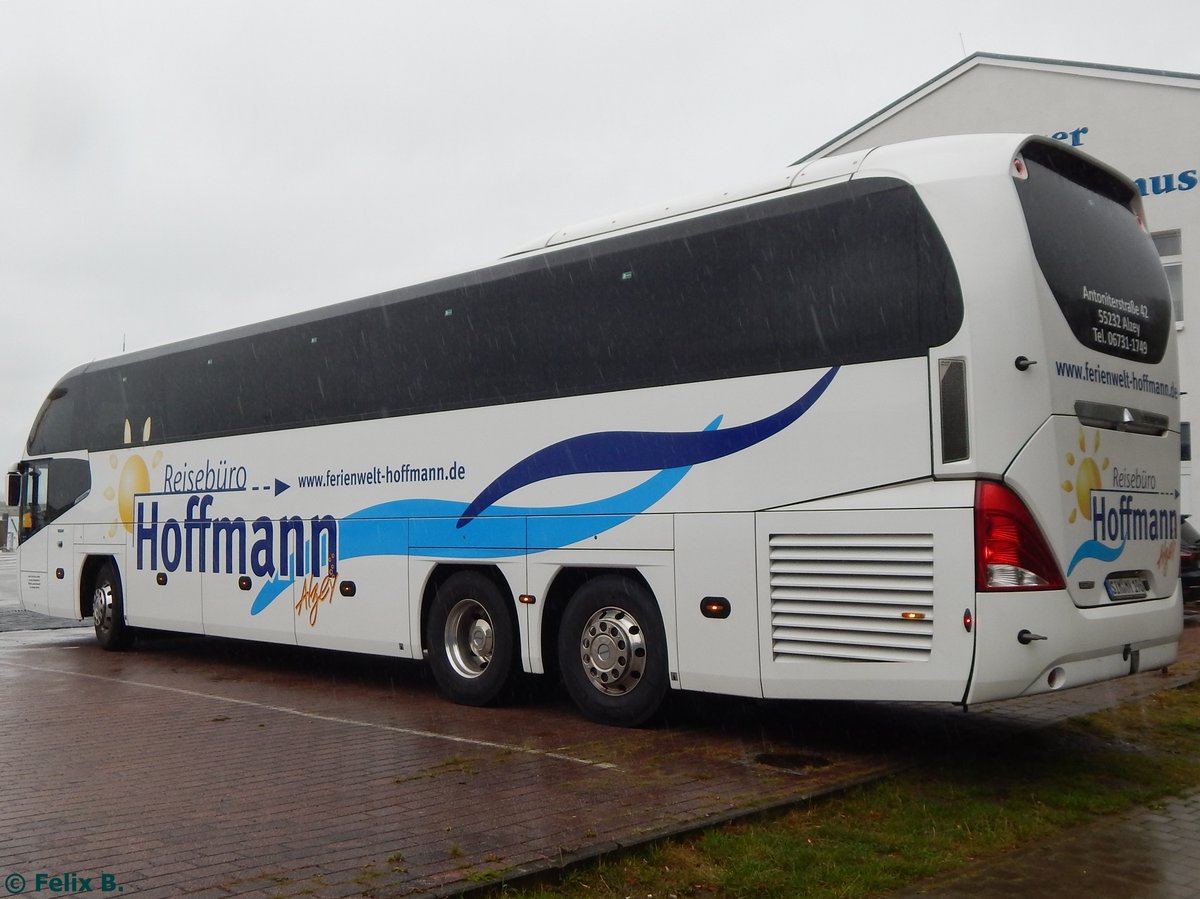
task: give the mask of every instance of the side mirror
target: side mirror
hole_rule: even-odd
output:
[[[7,483],[7,505],[14,508],[20,504],[22,478],[19,471],[9,471]]]

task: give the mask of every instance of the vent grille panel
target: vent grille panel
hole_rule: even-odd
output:
[[[798,659],[862,662],[916,662],[928,660],[933,646],[933,536],[927,534],[771,534],[769,556],[772,645],[774,660]]]

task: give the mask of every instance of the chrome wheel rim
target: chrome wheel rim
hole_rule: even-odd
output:
[[[93,596],[93,615],[95,628],[98,633],[103,633],[109,631],[112,625],[112,585],[106,582],[96,586]]]
[[[580,658],[589,681],[598,690],[607,695],[624,695],[634,689],[641,680],[646,668],[647,655],[645,638],[640,624],[627,610],[613,607],[606,607],[597,611],[588,619],[580,639]]]
[[[482,604],[473,598],[465,598],[458,601],[450,610],[444,630],[444,643],[445,655],[456,674],[465,678],[480,677],[491,663],[495,647],[495,630],[489,614]]]

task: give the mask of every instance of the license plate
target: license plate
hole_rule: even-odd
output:
[[[1149,585],[1145,578],[1139,577],[1111,577],[1105,580],[1106,590],[1111,600],[1127,600],[1140,599],[1146,597],[1149,591]]]

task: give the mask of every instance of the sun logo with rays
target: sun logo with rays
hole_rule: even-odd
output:
[[[1110,459],[1104,458],[1101,463],[1096,461],[1100,448],[1100,431],[1095,432],[1092,448],[1092,455],[1088,455],[1087,436],[1081,427],[1078,442],[1080,456],[1078,464],[1074,453],[1068,452],[1065,457],[1066,464],[1075,469],[1074,479],[1069,478],[1061,484],[1063,491],[1068,494],[1074,494],[1075,500],[1068,517],[1068,522],[1073,524],[1078,520],[1080,513],[1086,520],[1091,518],[1091,491],[1102,487],[1102,472],[1109,469]]]
[[[149,492],[150,486],[150,469],[160,466],[163,455],[161,450],[156,450],[149,466],[140,454],[134,453],[129,454],[122,465],[116,453],[110,454],[109,464],[114,473],[120,467],[115,486],[111,485],[105,489],[103,496],[107,500],[116,502],[116,517],[109,527],[108,538],[115,537],[122,524],[128,533],[133,534],[134,512],[134,501],[137,494]],[[133,443],[132,425],[127,418],[124,423],[124,444],[130,447]],[[148,443],[151,437],[152,421],[147,417],[142,428],[142,444]]]

